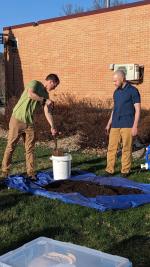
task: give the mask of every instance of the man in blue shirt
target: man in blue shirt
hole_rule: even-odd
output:
[[[114,174],[115,162],[116,158],[117,150],[119,143],[122,143],[122,153],[121,166],[122,164],[121,173],[124,178],[129,175],[131,167],[132,155],[132,141],[133,137],[137,135],[138,129],[138,124],[140,116],[141,105],[140,104],[141,101],[139,92],[136,88],[126,81],[125,73],[121,70],[119,70],[114,73],[113,80],[116,89],[113,96],[114,102],[114,107],[111,114],[110,118],[105,129],[107,134],[109,134],[109,142],[107,155],[107,159],[106,176],[110,176]]]

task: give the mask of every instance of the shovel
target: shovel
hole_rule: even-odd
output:
[[[54,149],[52,155],[55,156],[64,156],[64,153],[62,149],[58,149],[57,137],[55,136],[53,136],[54,140]]]

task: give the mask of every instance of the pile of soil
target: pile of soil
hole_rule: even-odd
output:
[[[95,197],[98,195],[110,195],[108,196],[117,195],[122,195],[137,194],[141,194],[144,192],[140,190],[132,188],[133,189],[128,188],[118,187],[109,186],[105,185],[101,185],[90,182],[82,181],[62,180],[63,181],[58,180],[60,181],[54,181],[53,183],[49,184],[44,187],[47,191],[51,191],[63,193],[73,193],[77,192],[85,196],[86,197]]]
[[[64,151],[61,149],[57,149],[53,150],[52,155],[54,156],[58,156],[56,157],[60,156],[64,156]]]

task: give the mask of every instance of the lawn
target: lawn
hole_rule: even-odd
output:
[[[16,248],[27,242],[32,240],[37,237],[44,236],[59,240],[81,245],[129,258],[132,262],[134,267],[150,267],[150,205],[145,205],[138,208],[121,211],[112,211],[101,213],[96,210],[77,205],[65,204],[57,200],[52,200],[42,197],[34,196],[22,193],[18,191],[6,189],[0,192],[0,256],[6,252]],[[106,160],[97,156],[80,153],[72,153],[73,158],[72,165],[74,168],[93,172],[98,175],[103,173],[106,164]],[[47,147],[36,146],[36,171],[45,170],[51,168],[51,163],[49,159],[51,152]],[[25,172],[24,152],[22,145],[18,145],[13,160],[13,166],[12,173],[21,173]],[[139,173],[135,171],[141,163],[137,161],[133,163],[134,173],[128,178],[139,182],[150,183],[150,172]],[[0,158],[1,161],[6,143],[4,139],[0,139]],[[118,160],[117,167],[117,171],[119,171],[120,162]]]

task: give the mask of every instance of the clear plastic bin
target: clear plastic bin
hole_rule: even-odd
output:
[[[54,240],[49,238],[44,237],[40,237],[28,243],[27,243],[19,248],[1,256],[0,257],[0,267],[132,267],[131,263],[128,259],[118,256],[107,254],[100,251],[94,250],[89,248],[76,245],[69,243],[62,242]]]

